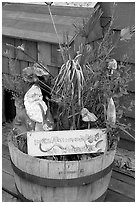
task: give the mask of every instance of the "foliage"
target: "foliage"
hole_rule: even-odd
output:
[[[13,96],[14,97],[18,97],[23,99],[24,95],[26,92],[28,88],[28,83],[25,82],[20,74],[17,73],[16,69],[16,65],[17,59],[12,59],[11,55],[11,51],[6,49],[5,54],[8,58],[9,62],[9,68],[10,72],[8,73],[2,73],[2,84],[5,89],[11,92],[12,92]]]
[[[117,45],[121,39],[121,34],[119,34],[119,38],[114,43],[114,37],[115,33],[109,26],[109,28],[100,44],[94,48],[92,44],[86,44],[87,41],[85,39],[85,44],[80,44],[79,49],[74,58],[73,59],[69,53],[68,45],[64,49],[64,56],[67,56],[65,62],[62,66],[58,75],[56,78],[54,86],[52,90],[55,94],[54,95],[52,91],[52,97],[57,99],[55,101],[60,101],[58,111],[58,118],[59,118],[57,127],[60,129],[78,129],[87,127],[81,120],[81,116],[80,112],[83,108],[87,108],[90,112],[95,114],[98,119],[95,123],[91,123],[91,127],[102,128],[110,126],[106,116],[107,108],[110,98],[113,98],[116,107],[116,111],[117,119],[116,124],[112,128],[120,128],[124,130],[125,126],[121,125],[119,121],[122,116],[123,111],[119,102],[120,97],[128,94],[128,83],[132,81],[131,68],[127,61],[123,59],[123,62],[117,62],[113,59],[111,59],[112,52]],[[115,66],[113,66],[112,61],[115,61]],[[123,34],[123,28],[122,30],[122,36]]]
[[[81,115],[81,111],[85,108],[87,109],[97,117],[97,121],[90,121],[90,128],[107,128],[109,141],[114,140],[117,132],[119,128],[129,134],[126,129],[129,127],[120,123],[120,120],[123,114],[123,110],[119,101],[120,97],[128,94],[127,86],[129,82],[133,80],[131,73],[131,68],[127,61],[127,57],[121,62],[116,62],[116,60],[112,58],[113,51],[120,41],[121,40],[126,41],[130,39],[134,33],[134,27],[132,27],[130,33],[130,28],[123,28],[116,40],[115,40],[115,33],[112,28],[113,22],[113,16],[110,25],[101,42],[96,44],[96,46],[93,46],[93,43],[88,43],[86,38],[87,34],[83,37],[84,41],[79,45],[79,49],[74,51],[76,52],[72,56],[71,52],[71,48],[67,40],[60,48],[60,50],[64,60],[58,75],[53,79],[51,86],[51,98],[46,97],[47,100],[56,104],[56,111],[53,111],[56,116],[56,120],[54,121],[56,125],[54,130],[69,130],[82,129],[87,128],[87,123],[82,120]],[[116,124],[111,124],[107,119],[107,112],[108,104],[111,98],[113,98],[116,109]],[[18,76],[14,73],[15,81],[9,85],[13,84],[17,88],[15,89],[19,94],[19,90],[22,86],[23,81],[18,80]],[[79,35],[84,33],[85,25],[79,28]],[[96,22],[100,17],[101,12],[98,12],[98,18],[96,15]],[[95,19],[91,18],[95,25]],[[33,80],[33,84],[38,81]],[[13,86],[11,89],[14,90]],[[53,108],[51,105],[51,109]],[[23,50],[24,53],[24,47]]]
[[[25,47],[23,44],[20,46],[16,47],[12,45],[8,44],[5,45],[10,48],[6,50],[4,54],[8,58],[9,64],[8,62],[9,68],[9,73],[2,72],[2,84],[5,89],[11,92],[12,92],[13,98],[19,98],[23,101],[24,97],[25,94],[32,85],[32,84],[36,83],[40,83],[44,85],[43,86],[50,90],[50,87],[42,82],[46,80],[48,85],[49,82],[50,84],[50,79],[49,74],[53,77],[49,72],[49,70],[40,62],[36,61],[26,52],[25,51]],[[14,49],[22,51],[24,54],[31,58],[34,62],[32,66],[31,67],[27,67],[22,70],[22,73],[19,74],[16,69],[17,65],[17,57],[14,59],[12,59],[11,54],[11,50],[9,49]],[[43,74],[44,76],[43,81],[41,80],[40,79]]]

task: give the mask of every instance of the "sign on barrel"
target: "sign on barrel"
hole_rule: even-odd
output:
[[[81,154],[87,153],[91,153],[104,152],[106,148],[107,138],[106,134],[105,129],[88,129],[84,130],[80,130],[60,131],[50,131],[32,132],[28,132],[27,135],[27,140],[28,154],[32,156],[43,156],[60,155]]]

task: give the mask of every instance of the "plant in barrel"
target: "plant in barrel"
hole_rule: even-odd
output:
[[[80,44],[71,46],[66,35],[63,44],[59,43],[59,47],[63,62],[58,74],[55,78],[50,74],[48,69],[42,63],[37,61],[30,67],[26,67],[20,76],[11,76],[3,75],[4,85],[7,89],[12,90],[15,97],[17,114],[14,123],[14,127],[9,144],[12,164],[15,174],[16,185],[20,195],[32,201],[92,201],[103,200],[106,191],[110,180],[112,167],[119,136],[119,129],[125,132],[132,137],[128,130],[130,126],[121,123],[123,111],[120,101],[120,97],[128,94],[128,84],[132,79],[131,68],[127,61],[127,55],[124,56],[122,62],[118,62],[112,56],[113,51],[120,41],[130,40],[134,32],[134,27],[123,28],[116,39],[115,34],[112,28],[113,18],[108,29],[100,42],[93,46],[94,42],[89,42],[88,34],[102,15],[101,11],[97,10],[89,21],[81,26],[76,28],[78,33],[82,40]],[[34,199],[34,193],[28,195],[26,191],[19,188],[23,178],[24,186],[28,187],[28,182],[36,184],[39,189]],[[19,50],[28,55],[23,46],[15,47],[10,45],[11,49]],[[31,143],[33,136],[37,137],[32,148]],[[55,30],[56,29],[49,5],[48,6]],[[33,148],[38,145],[39,154],[35,152]],[[34,192],[33,188],[29,187],[30,192]],[[9,82],[8,78],[15,78]],[[50,199],[48,192],[52,192]],[[22,86],[17,87],[17,82]],[[24,163],[22,168],[22,159]],[[17,172],[24,172],[20,174]],[[99,179],[102,179],[100,183]]]
[[[24,69],[21,75],[17,75],[14,65],[16,61],[13,63],[10,55],[10,51],[7,49],[5,54],[9,56],[9,63],[12,75],[3,74],[3,85],[9,90],[11,90],[16,100],[17,114],[15,122],[15,126],[21,123],[19,130],[15,133],[18,135],[26,133],[28,131],[49,131],[72,130],[99,128],[106,129],[108,150],[117,138],[118,130],[121,129],[132,137],[126,129],[131,127],[120,122],[123,114],[123,110],[119,100],[121,96],[128,94],[127,87],[132,78],[130,67],[127,61],[127,55],[123,56],[122,62],[117,62],[112,56],[113,51],[117,46],[120,41],[126,41],[130,40],[135,31],[134,27],[123,28],[117,37],[115,33],[111,28],[113,24],[113,16],[109,27],[101,41],[95,46],[89,42],[88,35],[91,30],[102,15],[101,9],[94,12],[92,18],[87,23],[84,22],[82,26],[76,27],[76,31],[79,36],[81,36],[82,41],[75,50],[75,45],[71,48],[67,35],[63,38],[65,39],[63,44],[59,43],[60,52],[63,62],[58,74],[55,78],[51,75],[47,67],[46,67],[40,62],[34,60],[34,65]],[[33,58],[26,53],[24,45],[16,47],[6,44],[11,49],[16,49],[22,52],[30,58]],[[18,110],[22,108],[22,113]],[[90,28],[86,26],[90,24]]]

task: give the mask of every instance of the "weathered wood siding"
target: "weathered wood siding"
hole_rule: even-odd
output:
[[[15,50],[14,48],[10,48],[11,54],[11,58],[14,59],[12,60],[17,59],[15,66],[17,66],[17,73],[22,73],[22,69],[23,69],[28,66],[31,66],[35,59],[36,61],[41,61],[43,62],[45,66],[49,67],[49,71],[51,71],[55,77],[58,72],[58,68],[61,63],[61,55],[59,58],[59,54],[57,50],[57,45],[52,44],[44,42],[38,42],[26,40],[22,40],[20,39],[3,36],[2,43],[2,54],[3,64],[2,71],[8,73],[9,73],[9,65],[8,67],[9,60],[7,56],[5,54],[6,49],[9,49],[9,47],[5,45],[7,44],[5,43],[10,44],[16,46],[23,44],[25,45],[25,52],[27,52],[30,56],[34,58],[34,60],[20,51]],[[52,70],[50,70],[50,66],[51,68],[52,66]]]
[[[60,54],[57,49],[59,48],[56,44],[52,44],[44,42],[40,42],[25,40],[10,37],[4,36],[2,38],[2,72],[5,73],[11,73],[10,69],[9,68],[9,58],[5,54],[6,49],[9,49],[9,47],[5,45],[7,44],[5,43],[10,44],[15,46],[19,46],[22,44],[26,45],[25,46],[25,50],[34,60],[29,57],[24,54],[20,51],[15,50],[14,48],[10,48],[11,56],[11,57],[15,63],[15,65],[16,73],[21,74],[23,69],[26,67],[31,66],[34,62],[35,59],[36,61],[40,61],[46,66],[47,66],[50,72],[53,76],[57,76],[59,67],[61,64],[62,59],[60,55]],[[12,99],[12,102],[9,95],[8,98],[6,98],[8,94],[6,93],[5,95],[5,91],[3,88],[3,95],[2,93],[3,98],[2,103],[2,121],[5,122],[7,118],[8,119],[12,119],[14,117],[15,113],[14,104]],[[9,116],[5,116],[5,114],[9,114]],[[7,103],[6,105],[6,101],[8,101]],[[10,106],[10,111],[9,109]]]
[[[48,8],[45,3],[45,5],[26,4],[20,3],[10,3],[4,6],[3,7],[2,16],[2,20],[3,28],[2,33],[7,36],[14,36],[15,38],[19,38],[28,39],[28,40],[32,39],[36,41],[41,41],[53,43],[58,43],[58,38],[62,44],[63,40],[63,34],[67,32],[68,32],[69,38],[70,41],[73,38],[75,34],[75,30],[73,26],[72,27],[73,24],[78,25],[82,23],[83,19],[89,17],[92,13],[94,9],[92,8],[71,7],[63,6],[51,6],[51,10],[56,27],[58,33],[58,37],[56,35],[49,12]]]

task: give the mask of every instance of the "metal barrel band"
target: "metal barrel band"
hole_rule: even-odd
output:
[[[92,183],[102,178],[109,173],[112,169],[114,162],[113,162],[106,168],[101,171],[98,172],[92,175],[91,175],[80,177],[69,179],[60,179],[44,178],[33,175],[30,174],[23,171],[17,167],[15,165],[11,160],[12,167],[14,172],[20,177],[26,180],[39,185],[41,186],[54,187],[62,187],[77,186],[81,186],[87,184]]]
[[[24,197],[25,196],[21,194],[18,189],[16,185],[15,183],[15,186],[20,200],[24,202],[33,202],[33,200],[28,199]],[[107,189],[100,197],[93,201],[91,202],[103,202],[107,193]]]

